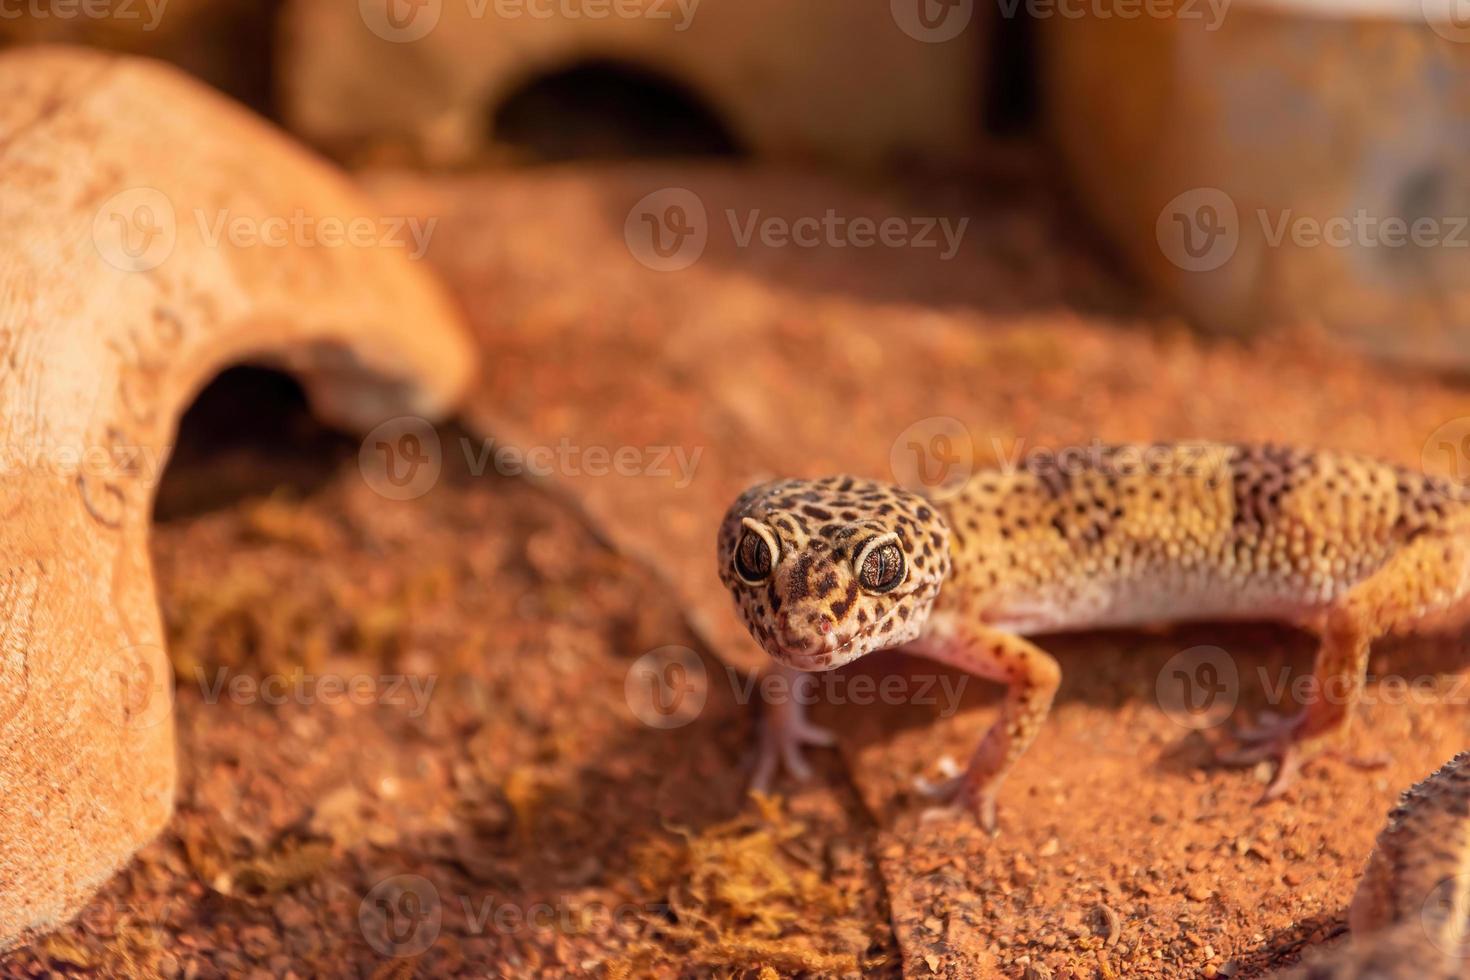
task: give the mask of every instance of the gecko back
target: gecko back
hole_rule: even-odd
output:
[[[1186,444],[1095,446],[1033,455],[1016,467],[980,473],[941,505],[954,534],[955,572],[946,592],[950,604],[978,612],[990,621],[1018,632],[1131,625],[1160,620],[1249,617],[1294,619],[1328,604],[1378,569],[1407,541],[1465,515],[1463,489],[1449,481],[1352,454],[1262,445]]]

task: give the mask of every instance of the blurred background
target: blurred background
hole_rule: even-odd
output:
[[[911,779],[968,752],[995,712],[995,689],[975,684],[957,704],[824,702],[816,719],[842,733],[837,751],[813,753],[818,779],[754,808],[744,795],[754,710],[740,678],[763,662],[732,616],[711,564],[714,529],[733,495],[759,478],[849,471],[931,488],[933,479],[1057,443],[1194,438],[1271,439],[1357,450],[1451,475],[1470,476],[1470,5],[1450,0],[0,0],[0,47],[67,43],[163,60],[254,111],[347,172],[389,222],[377,226],[452,295],[479,353],[478,379],[453,420],[407,431],[434,454],[429,486],[401,495],[365,462],[363,438],[317,422],[297,381],[267,363],[229,368],[192,401],[157,487],[150,544],[175,680],[181,775],[173,820],[70,926],[0,958],[0,976],[755,976],[1258,977],[1336,935],[1359,866],[1394,796],[1470,739],[1463,703],[1374,704],[1362,731],[1395,748],[1393,767],[1357,780],[1330,769],[1289,806],[1256,809],[1253,778],[1212,768],[1207,751],[1158,709],[1160,664],[1216,643],[1240,664],[1242,704],[1257,696],[1253,671],[1304,670],[1313,646],[1302,634],[1248,625],[1058,639],[1065,681],[1049,726],[1008,785],[1002,838],[918,820]],[[690,718],[651,721],[630,677],[667,651],[705,686]],[[1410,648],[1405,675],[1463,677],[1470,654],[1455,643]],[[378,685],[367,703],[318,704],[299,685],[363,675]],[[313,203],[248,187],[243,216],[277,220]],[[427,883],[434,913],[385,930],[382,909]],[[281,701],[219,696],[221,679],[290,682]],[[254,244],[226,241],[219,253],[252,268],[275,268]],[[595,470],[591,451],[633,451],[634,472]],[[328,267],[301,261],[302,284]],[[854,667],[881,677],[893,659]]]
[[[856,174],[956,172],[1020,147],[1032,154],[1010,164],[1048,169],[1136,281],[1211,330],[1250,333],[1283,322],[1315,322],[1355,345],[1402,360],[1464,366],[1470,306],[1467,78],[1470,19],[1462,0],[896,0],[882,3],[691,0],[133,0],[14,0],[0,24],[4,43],[66,42],[146,55],[175,63],[342,163],[443,169],[502,168],[595,159],[719,157]]]

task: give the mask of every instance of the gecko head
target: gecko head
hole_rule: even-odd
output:
[[[949,529],[933,505],[924,498],[892,485],[840,475],[815,481],[785,480],[758,485],[744,492],[728,510],[718,536],[719,572],[751,634],[777,662],[811,672],[839,667],[872,651],[899,645],[918,637],[950,566]]]

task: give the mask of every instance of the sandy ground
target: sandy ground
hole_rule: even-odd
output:
[[[1467,653],[1462,637],[1385,643],[1348,753],[1382,765],[1316,764],[1286,801],[1255,807],[1266,773],[1211,766],[1208,738],[1177,723],[1166,681],[1218,648],[1235,673],[1223,693],[1241,718],[1263,708],[1281,679],[1309,668],[1312,639],[1274,625],[1210,625],[1045,639],[1065,671],[1053,717],[1004,790],[998,838],[955,816],[926,816],[911,786],[946,754],[961,761],[994,715],[998,689],[885,654],[838,673],[815,717],[841,733],[839,751],[813,753],[818,778],[763,802],[743,798],[754,711],[739,672],[760,659],[731,623],[712,566],[714,522],[735,489],[765,474],[848,470],[889,477],[905,435],[957,418],[981,464],[1007,448],[1104,439],[1269,438],[1369,451],[1417,466],[1430,436],[1470,406],[1470,392],[1441,378],[1368,364],[1318,334],[1249,342],[1202,340],[1171,317],[1138,304],[1062,201],[1002,168],[982,181],[852,187],[805,175],[645,169],[378,183],[388,212],[439,216],[429,255],[467,310],[487,352],[483,379],[461,423],[438,429],[440,476],[421,497],[391,500],[352,440],[319,431],[275,389],[242,392],[277,407],[238,439],[199,419],[165,487],[153,546],[176,671],[183,779],[176,819],[74,926],[0,960],[5,976],[57,971],[183,975],[556,975],[1259,976],[1338,936],[1355,879],[1394,795],[1467,744]],[[958,251],[740,245],[725,218],[826,212],[848,215],[972,217]],[[707,248],[687,270],[654,272],[624,234],[640,199],[674,185],[693,191],[709,217]],[[620,478],[565,459],[529,482],[495,459],[494,449],[562,444],[637,449],[643,470]],[[652,472],[657,447],[702,453],[687,479]],[[645,683],[648,663],[676,670],[680,701]],[[892,704],[859,692],[895,673],[906,681]],[[1419,683],[1417,697],[1397,696],[1396,679]]]

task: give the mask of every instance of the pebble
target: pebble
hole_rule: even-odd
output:
[[[1018,852],[1015,856],[1012,875],[1012,880],[1019,884],[1025,884],[1034,880],[1037,875],[1037,870],[1022,853]]]

